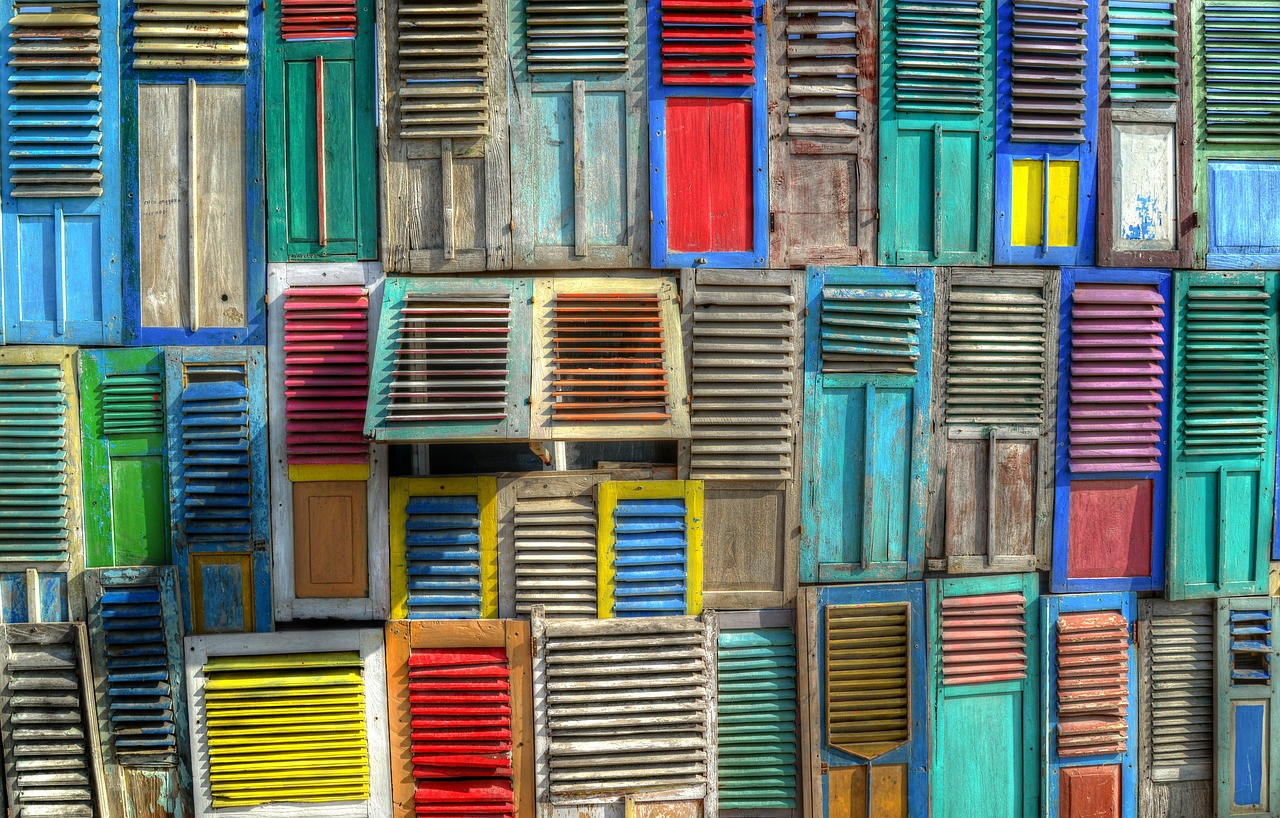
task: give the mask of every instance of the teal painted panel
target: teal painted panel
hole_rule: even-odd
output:
[[[717,724],[719,808],[725,810],[795,809],[798,803],[796,708],[796,639],[790,628],[762,628],[753,630],[721,630],[718,643]]]
[[[976,814],[988,818],[1031,818],[1023,809],[1028,798],[1027,783],[1022,773],[1025,738],[1022,727],[1023,695],[1019,692],[996,692],[987,694],[961,696],[948,699],[945,710],[939,712],[933,769],[931,779],[934,795],[933,818],[973,818]]]

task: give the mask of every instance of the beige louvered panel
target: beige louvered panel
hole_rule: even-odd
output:
[[[626,70],[628,57],[628,4],[622,0],[527,0],[525,7],[526,13],[528,70],[531,74],[550,73],[616,73]]]
[[[1057,755],[1066,758],[1124,753],[1128,743],[1127,719],[1129,708],[1128,692],[1129,666],[1129,632],[1127,620],[1117,612],[1060,614],[1057,624],[1057,704],[1058,708]]]
[[[856,36],[858,26],[854,3],[843,0],[787,0],[785,7],[787,94],[787,133],[793,136],[856,137],[861,135],[856,117],[858,84],[857,62],[859,46]]]
[[[944,686],[978,684],[1027,678],[1025,598],[1020,592],[999,594],[946,597],[941,602],[942,675]]]
[[[1211,779],[1214,747],[1213,717],[1214,703],[1214,627],[1212,613],[1157,616],[1150,618],[1148,642],[1143,647],[1147,659],[1149,679],[1149,722],[1144,742],[1149,747],[1151,775],[1155,781],[1180,781]]]
[[[790,273],[773,271],[754,277],[719,271],[698,270],[693,298],[690,479],[788,479],[792,473],[793,445],[791,421],[797,398],[795,387],[796,368],[800,363],[796,337],[796,307],[798,300]]]
[[[247,0],[216,0],[149,2],[143,0],[135,4],[133,37],[130,45],[134,69],[207,69],[238,70],[249,67],[248,39],[249,35]]]
[[[545,707],[547,723],[549,792],[552,799],[592,800],[630,793],[706,786],[708,778],[708,663],[705,625],[696,619],[683,617],[654,618],[584,622],[547,621],[545,636]]]
[[[516,612],[528,616],[532,605],[544,605],[548,618],[566,617],[593,618],[597,615],[597,518],[593,496],[589,494],[557,497],[539,496],[520,496],[518,489],[514,507],[514,544]]]
[[[1047,337],[1047,304],[1040,288],[976,286],[952,284],[948,303],[945,415],[947,424],[975,424],[999,426],[1038,426],[1044,422]]]
[[[826,608],[826,646],[825,669],[827,744],[865,758],[873,758],[906,741],[910,734],[908,605],[904,604],[879,605],[835,605]]]
[[[486,0],[400,0],[397,9],[395,46],[398,67],[399,135],[405,139],[478,137],[489,134],[489,9]]]

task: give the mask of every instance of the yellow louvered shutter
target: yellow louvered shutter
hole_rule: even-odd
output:
[[[910,738],[908,605],[904,603],[865,605],[833,605],[826,609],[825,691],[826,740],[829,745],[864,758],[874,758],[904,743]]]

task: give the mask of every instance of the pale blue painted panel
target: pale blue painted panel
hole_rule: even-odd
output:
[[[203,563],[200,568],[203,597],[203,627],[201,632],[213,633],[245,632],[245,603],[243,591],[243,573],[240,565],[233,563]]]
[[[1263,803],[1263,792],[1264,774],[1268,768],[1266,732],[1268,704],[1264,702],[1233,705],[1232,716],[1234,720],[1233,777],[1232,804],[1244,807],[1256,806]]]
[[[1280,264],[1280,208],[1259,206],[1259,203],[1280,201],[1280,161],[1210,161],[1208,165],[1209,229],[1206,263],[1209,268],[1228,269],[1272,267]]]
[[[626,244],[628,226],[627,193],[626,94],[620,91],[588,93],[585,100],[585,134],[579,135],[585,150],[584,178],[587,208],[587,235],[589,243],[610,246]]]
[[[533,233],[534,245],[570,246],[573,242],[573,212],[574,208],[572,122],[572,96],[568,93],[535,93],[532,97],[534,132],[527,148],[531,155],[532,176],[521,182],[536,185]]]
[[[38,618],[28,608],[27,575],[25,571],[0,573],[0,621],[4,624],[39,622],[69,622],[69,618],[66,574],[58,572],[38,573],[37,578],[37,592],[40,609]]]

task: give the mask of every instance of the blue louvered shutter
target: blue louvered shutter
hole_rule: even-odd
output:
[[[0,366],[0,563],[63,563],[67,562],[72,533],[68,468],[68,405],[62,370],[57,364]]]
[[[1280,799],[1280,776],[1276,776],[1273,765],[1280,751],[1280,686],[1273,675],[1280,660],[1280,645],[1274,638],[1274,622],[1280,611],[1280,601],[1273,597],[1239,597],[1216,600],[1215,685],[1215,749],[1214,768],[1218,778],[1216,815],[1246,818],[1268,818],[1276,814],[1276,806]]]
[[[185,530],[189,541],[212,540],[219,542],[247,542],[251,536],[248,390],[245,382],[225,381],[189,383],[181,395],[184,489],[183,510]]]
[[[405,540],[408,604],[408,619],[472,619],[481,617],[483,590],[482,586],[480,512],[478,498],[474,496],[411,496],[408,501]]]
[[[751,630],[720,630],[718,645],[717,746],[718,750],[719,806],[721,810],[795,809],[797,805],[796,648],[794,632],[788,628],[762,628]]]
[[[166,644],[165,623],[159,584],[154,582],[143,585],[106,587],[103,591],[100,602],[105,653],[107,707],[109,715],[115,760],[122,765],[159,766],[174,764],[177,760],[178,744],[173,698],[174,688]]]
[[[614,615],[620,617],[684,614],[687,610],[688,540],[686,534],[686,505],[682,498],[663,499],[619,499],[614,512],[615,562]]]

